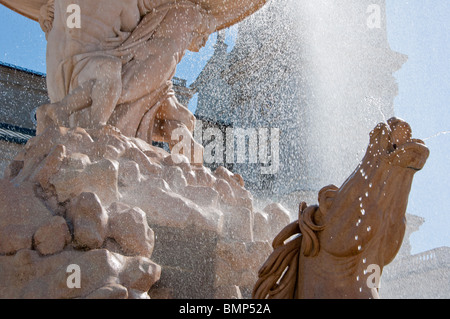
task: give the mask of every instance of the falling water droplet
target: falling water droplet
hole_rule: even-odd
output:
[[[371,226],[368,226],[367,228],[367,232],[370,232],[371,230]]]
[[[364,216],[366,212],[365,209],[361,209],[361,212],[363,216]]]
[[[359,240],[357,239],[359,238],[357,234],[355,237],[355,240]]]
[[[365,264],[367,260],[366,259],[365,257],[363,260],[364,265]]]
[[[361,251],[362,247],[360,244],[358,247],[358,251]]]

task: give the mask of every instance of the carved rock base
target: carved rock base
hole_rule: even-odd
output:
[[[204,167],[191,166],[186,157],[169,154],[138,139],[126,137],[112,127],[90,131],[57,127],[49,127],[43,134],[30,140],[26,146],[5,171],[5,177],[0,183],[0,298],[149,298],[234,298],[249,297],[257,276],[258,268],[271,252],[270,240],[289,220],[288,212],[278,205],[270,205],[261,213],[254,209],[252,196],[245,188],[241,177],[221,167],[214,172]],[[81,288],[68,288],[69,265],[79,265],[81,276]]]

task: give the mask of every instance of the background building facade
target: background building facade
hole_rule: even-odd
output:
[[[192,87],[199,95],[196,115],[201,118],[227,123],[236,128],[277,128],[280,132],[280,166],[278,172],[272,175],[261,175],[257,164],[235,164],[235,170],[243,176],[248,188],[261,197],[289,198],[293,194],[314,194],[323,186],[333,183],[339,186],[358,164],[366,150],[370,132],[376,124],[394,115],[393,101],[397,93],[397,86],[393,74],[407,60],[405,56],[390,49],[387,39],[385,10],[385,1],[327,1],[297,0],[273,0],[263,9],[240,24],[235,46],[229,54],[222,37],[218,37],[215,54]],[[373,13],[370,9],[374,4],[379,24],[373,25]]]

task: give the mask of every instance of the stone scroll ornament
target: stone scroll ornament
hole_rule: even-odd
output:
[[[386,123],[379,124],[370,134],[370,143],[362,162],[340,188],[333,185],[323,188],[319,193],[317,206],[308,206],[304,202],[300,204],[298,220],[284,228],[273,241],[273,252],[259,271],[259,278],[253,290],[253,297],[257,299],[348,298],[379,298],[379,279],[382,269],[394,259],[402,243],[405,231],[405,216],[408,199],[414,174],[423,168],[429,155],[429,151],[423,141],[412,138],[409,124],[397,118],[392,118]]]
[[[52,125],[74,128],[96,129],[108,125],[118,128],[124,136],[140,138],[147,142],[167,142],[171,148],[181,141],[172,139],[172,133],[178,129],[178,135],[191,141],[190,146],[202,154],[204,149],[191,138],[195,123],[193,114],[176,100],[171,81],[178,65],[187,50],[198,52],[205,44],[210,34],[238,23],[262,7],[268,0],[95,0],[0,0],[1,4],[31,19],[39,22],[48,39],[47,54],[47,84],[51,104],[41,106],[37,111],[37,135]],[[78,24],[69,24],[71,9],[79,15]],[[191,163],[202,162],[203,156],[191,156]]]

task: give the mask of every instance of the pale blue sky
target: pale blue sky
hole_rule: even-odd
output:
[[[415,137],[426,138],[450,129],[450,0],[387,0],[388,34],[392,49],[410,56],[408,62],[395,75],[399,83],[399,94],[395,102],[396,115],[406,120],[412,125]],[[408,208],[408,212],[425,218],[425,222],[420,231],[412,236],[411,240],[414,253],[442,246],[450,246],[450,190],[450,134],[444,134],[426,141],[431,151],[430,159],[422,172],[417,173],[413,185]],[[45,36],[38,24],[0,6],[0,61],[45,73],[45,59],[46,43]],[[212,53],[215,36],[212,36],[207,46],[199,54],[189,53],[179,66],[177,76],[187,79],[190,84],[197,76]],[[228,31],[228,41],[231,45],[236,34],[236,30]],[[191,109],[195,106],[194,99]]]
[[[387,0],[388,24],[388,37],[392,49],[410,56],[407,63],[395,75],[399,84],[399,95],[395,101],[395,107],[396,115],[408,121],[412,125],[414,137],[426,138],[444,131],[450,131],[450,0]],[[441,246],[450,246],[450,134],[446,134],[425,141],[431,150],[430,157],[423,171],[417,173],[414,180],[409,202],[408,212],[425,218],[425,223],[418,232],[412,235],[411,240],[413,252],[419,252]]]

